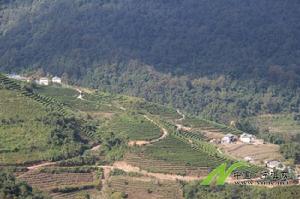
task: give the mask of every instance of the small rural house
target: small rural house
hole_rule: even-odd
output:
[[[62,82],[61,78],[56,76],[52,78],[52,83],[54,83],[61,84]]]
[[[243,133],[240,137],[240,141],[245,143],[249,143],[249,144],[254,142],[255,138],[255,136],[251,134]]]
[[[38,84],[48,86],[49,84],[49,79],[47,77],[43,77],[38,80],[40,81],[37,81]]]
[[[221,143],[222,143],[226,144],[231,143],[235,141],[236,141],[236,137],[232,134],[227,134],[222,138]]]
[[[270,161],[268,161],[266,165],[267,168],[274,170],[274,169],[278,170],[282,170],[281,171],[286,169],[285,165],[283,165],[280,161],[274,160]]]

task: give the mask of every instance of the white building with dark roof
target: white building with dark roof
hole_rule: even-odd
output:
[[[233,142],[236,141],[236,136],[235,136],[232,134],[227,134],[222,138],[221,143],[228,144]]]

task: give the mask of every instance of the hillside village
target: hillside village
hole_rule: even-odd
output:
[[[230,134],[227,134],[218,142],[224,145],[237,144],[244,145],[242,144],[253,145],[262,145],[266,144],[263,139],[257,139],[255,135],[244,133],[238,136],[234,135],[229,133]],[[283,171],[284,170],[287,168],[281,161],[277,160],[264,160],[264,162],[266,166],[269,170],[271,172],[277,170]],[[244,159],[246,161],[251,163],[255,163],[255,161],[254,157],[249,156],[245,156]]]

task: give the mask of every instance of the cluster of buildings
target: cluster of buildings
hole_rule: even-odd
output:
[[[264,140],[260,139],[257,139],[255,135],[244,133],[239,136],[239,137],[235,135],[231,134],[227,134],[221,139],[221,143],[223,144],[227,144],[234,143],[238,141],[239,141],[246,144],[253,144],[255,145],[264,144]],[[277,170],[282,171],[289,169],[289,168],[284,165],[283,163],[277,160],[268,160],[264,162],[266,167],[269,171],[270,172]],[[248,156],[244,157],[244,160],[251,163],[255,163],[254,159],[252,157]]]
[[[62,84],[62,81],[60,77],[54,76],[56,77],[51,78],[45,77],[40,78],[40,79],[35,81],[36,83],[40,85],[44,85],[46,86],[50,84],[51,83],[58,84]]]
[[[47,86],[51,84],[51,83],[56,84],[62,84],[62,80],[61,78],[56,76],[51,78],[46,77],[42,77],[38,79],[33,80],[32,78],[26,77],[19,75],[14,74],[10,74],[6,76],[9,77],[9,78],[21,81],[32,82],[34,82],[40,85],[44,85]]]
[[[256,139],[256,136],[255,136],[251,134],[244,133],[239,136],[239,137],[235,135],[228,133],[230,134],[226,134],[221,140],[221,143],[226,144],[228,144],[233,143],[239,140],[240,141],[247,144],[262,144],[265,142],[261,139]]]

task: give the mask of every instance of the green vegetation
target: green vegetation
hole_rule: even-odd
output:
[[[55,160],[69,158],[81,154],[86,147],[88,140],[85,139],[82,130],[87,128],[84,121],[77,119],[71,115],[71,111],[65,107],[61,102],[53,98],[44,96],[34,92],[29,87],[30,85],[9,79],[0,74],[0,83],[2,87],[0,90],[0,119],[1,123],[0,130],[0,164],[20,164],[36,162],[44,160]]]
[[[121,102],[119,101],[123,102],[121,98],[115,95],[111,95],[108,93],[97,92],[89,93],[84,93],[83,96],[84,100],[81,100],[77,98],[79,96],[79,92],[74,88],[58,86],[46,86],[48,87],[41,86],[37,86],[33,89],[36,93],[40,93],[46,96],[48,96],[56,99],[64,103],[64,105],[74,110],[75,111],[81,111],[89,113],[98,112],[102,111],[103,112],[117,111],[118,109],[110,104],[114,102],[114,101]]]
[[[251,124],[254,128],[259,130],[258,136],[269,142],[280,145],[280,151],[286,159],[290,160],[290,163],[295,163],[296,164],[300,162],[300,155],[299,151],[300,147],[300,129],[299,118],[298,114],[270,114],[266,115],[262,115],[254,117],[251,117],[247,119]]]
[[[217,166],[225,160],[214,156],[209,156],[209,154],[204,151],[198,150],[196,148],[192,148],[189,144],[185,143],[170,136],[160,142],[154,144],[154,145],[147,147],[144,153],[149,156],[155,159],[163,160],[169,162],[178,163],[186,165],[202,167],[208,167],[213,168]]]
[[[128,136],[130,140],[149,140],[160,137],[161,133],[159,127],[158,127],[150,121],[145,118],[141,115],[133,113],[128,114],[126,113],[122,113],[124,114],[119,114],[114,116],[112,119],[102,126],[101,131],[103,131],[110,132],[108,131],[114,132],[118,134],[122,134]]]
[[[0,27],[0,61],[1,69],[8,69],[43,66],[45,70],[61,74],[65,72],[70,76],[80,77],[86,70],[87,66],[94,68],[102,64],[133,59],[137,59],[154,66],[159,70],[179,74],[226,72],[238,75],[242,71],[259,74],[266,71],[265,66],[280,64],[291,70],[296,69],[299,62],[299,47],[295,44],[299,42],[299,32],[297,20],[299,18],[298,1],[291,1],[286,4],[282,2],[270,3],[266,0],[256,0],[249,2],[231,0],[227,3],[220,1],[213,3],[208,0],[166,1],[160,2],[156,1],[122,0],[91,0],[87,1],[77,0],[66,0],[55,2],[32,0],[19,1],[4,1],[1,5],[3,17]],[[76,31],[71,24],[77,23]],[[286,74],[292,76],[288,69]],[[33,29],[28,28],[34,23]],[[143,9],[143,16],[139,11]],[[64,21],[58,20],[62,18],[66,19]],[[116,81],[113,76],[112,81]],[[111,24],[115,24],[112,28]],[[43,48],[39,47],[43,44]]]
[[[217,198],[224,199],[230,198],[243,199],[263,199],[267,198],[278,199],[294,199],[298,197],[300,193],[300,190],[298,186],[288,186],[271,188],[265,188],[252,186],[230,185],[212,187],[202,186],[198,183],[191,183],[184,186],[184,194],[185,198],[190,199],[213,199]]]
[[[103,172],[101,168],[99,168],[91,166],[83,166],[81,167],[55,167],[43,168],[39,170],[39,172],[44,173],[58,174],[61,173],[91,173],[95,171],[102,173]]]
[[[268,133],[278,134],[287,138],[292,138],[290,137],[297,135],[295,134],[300,134],[300,123],[298,118],[298,114],[270,114],[266,115],[257,115],[259,116],[249,118],[249,120],[257,126],[260,130],[261,131],[270,132]]]
[[[142,97],[153,102],[173,106],[210,119],[226,122],[244,117],[267,113],[299,112],[300,103],[299,98],[300,73],[299,68],[299,30],[298,26],[299,6],[297,0],[292,0],[287,3],[280,1],[271,4],[268,0],[254,0],[250,2],[236,0],[212,2],[208,0],[164,1],[132,0],[91,0],[87,1],[79,0],[45,1],[32,0],[14,1],[5,0],[1,5],[2,20],[0,26],[0,69],[7,72],[32,71],[43,68],[44,72],[63,76],[71,82],[106,91]],[[91,107],[88,102],[78,102],[77,103]]]
[[[293,163],[298,164],[300,163],[300,143],[291,142],[293,143],[288,143],[280,145],[280,151],[286,159],[291,159]]]
[[[120,199],[121,198],[163,198],[161,199],[177,198],[181,199],[182,197],[181,185],[177,182],[167,181],[161,181],[153,179],[147,179],[145,180],[141,179],[141,180],[135,177],[123,176],[119,175],[117,176],[113,176],[109,182],[110,189],[112,194],[112,198]]]
[[[35,199],[42,199],[46,198],[41,194],[35,191],[28,185],[26,183],[17,181],[13,175],[4,171],[0,170],[0,198],[7,199],[13,198],[20,199],[26,198]]]
[[[41,104],[45,107],[54,111],[56,111],[64,115],[66,115],[68,112],[64,109],[64,105],[60,102],[54,99],[55,98],[48,97],[41,95],[38,93],[34,93],[33,90],[32,85],[21,82],[14,80],[11,79],[0,73],[0,90],[1,88],[18,92],[24,96],[28,97]]]
[[[102,144],[101,151],[105,156],[105,160],[109,162],[113,162],[121,159],[126,151],[127,145],[127,139],[122,136],[122,135],[116,134],[112,132],[109,132],[102,135]]]
[[[1,101],[0,106],[0,120],[2,125],[0,127],[0,164],[18,164],[40,160],[46,160],[55,159],[66,155],[66,156],[78,154],[81,150],[81,146],[80,141],[76,138],[77,134],[74,134],[68,141],[61,133],[57,131],[60,126],[56,127],[42,119],[44,118],[53,117],[48,114],[49,110],[37,102],[29,98],[25,97],[18,92],[1,89],[0,94]],[[51,137],[56,137],[60,143],[54,143]],[[64,121],[68,124],[71,124],[70,121]]]
[[[189,116],[185,119],[181,121],[184,126],[191,127],[198,130],[208,130],[213,132],[217,132],[225,134],[229,133],[238,135],[242,133],[242,131],[238,129],[229,127],[223,124],[218,123],[204,119],[197,117],[193,117]]]

